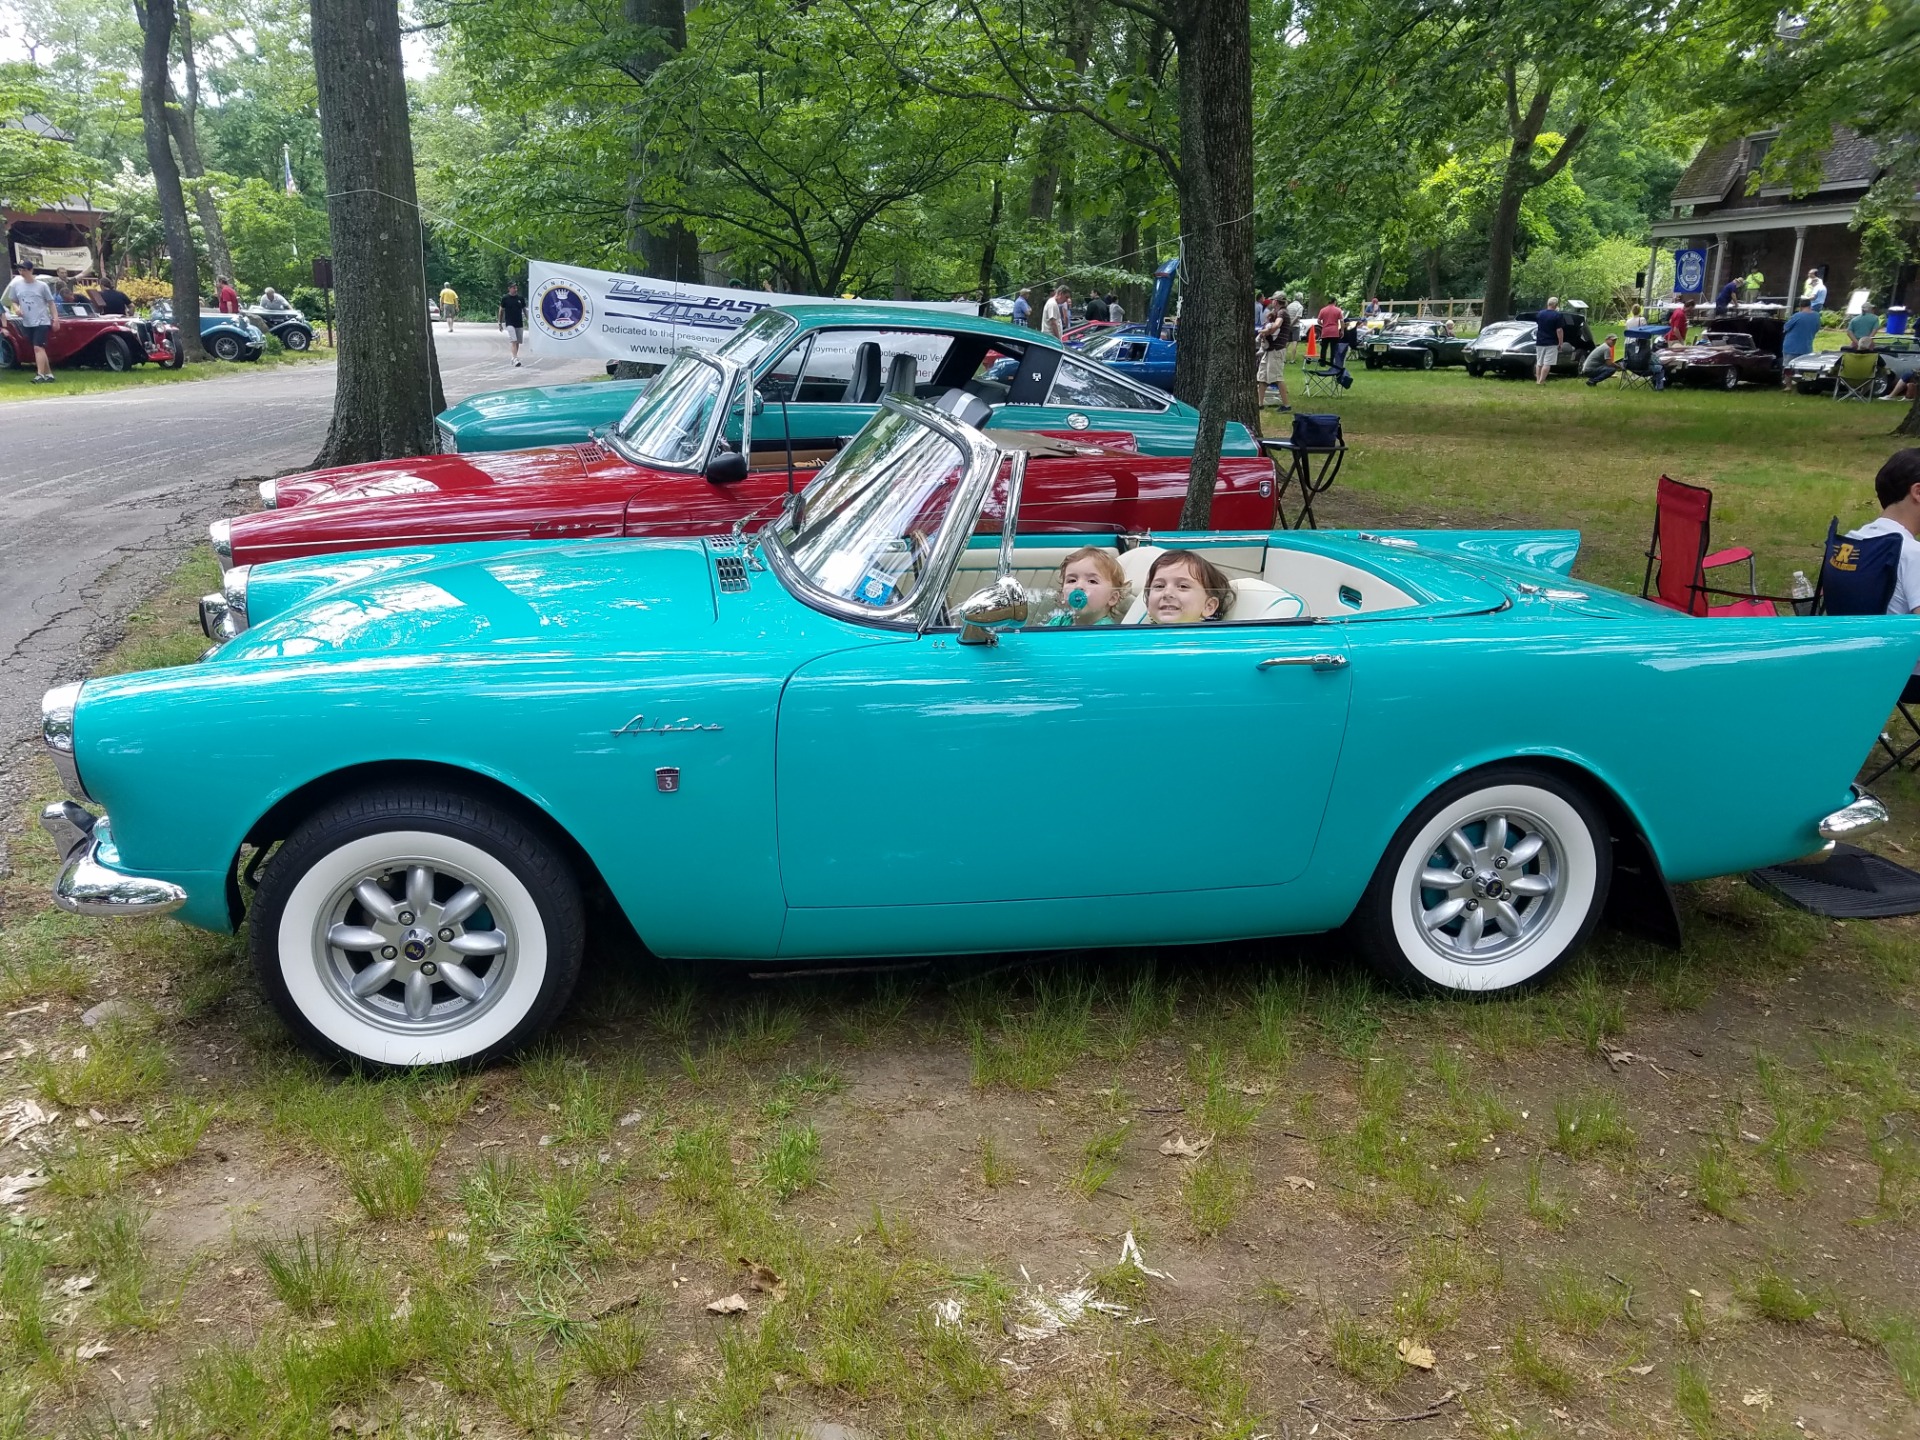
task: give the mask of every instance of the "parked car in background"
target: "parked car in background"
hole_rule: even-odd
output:
[[[258,360],[265,350],[266,340],[265,333],[243,316],[203,309],[198,317],[202,347],[213,357],[224,361]],[[151,312],[155,319],[172,323],[172,307],[170,301],[160,300],[153,303]]]
[[[1471,375],[1532,376],[1535,372],[1535,322],[1531,312],[1485,326],[1464,348],[1464,362]],[[1585,302],[1574,302],[1563,313],[1569,322],[1552,371],[1557,374],[1577,374],[1580,365],[1595,343],[1587,322]]]
[[[90,304],[80,301],[59,306],[60,322],[49,337],[48,352],[53,366],[99,366],[113,372],[124,372],[136,364],[149,363],[176,369],[184,362],[177,345],[177,333],[170,325],[140,318],[98,314]],[[0,370],[33,363],[33,353],[11,312],[0,311]]]
[[[1671,344],[1658,351],[1654,359],[1665,371],[1668,384],[1710,385],[1732,391],[1743,383],[1778,385],[1781,378],[1780,339],[1781,325],[1777,320],[1751,319],[1726,323],[1707,330],[1696,340],[1682,344]]]
[[[307,581],[193,665],[92,679],[43,698],[43,738],[72,797],[42,812],[59,854],[55,901],[82,915],[163,915],[226,934],[245,926],[256,981],[293,1036],[325,1058],[399,1067],[476,1061],[531,1043],[568,1005],[595,915],[610,915],[653,956],[692,961],[857,961],[915,955],[1169,945],[1346,929],[1353,948],[1394,982],[1474,998],[1540,981],[1579,952],[1616,894],[1678,939],[1669,885],[1796,859],[1885,823],[1885,808],[1849,784],[1920,653],[1920,633],[1903,617],[1698,620],[1567,579],[1579,536],[1564,531],[1035,536],[1021,533],[1031,461],[920,401],[891,396],[860,438],[758,530],[702,539],[454,546],[304,565]],[[1144,752],[1207,737],[1180,750],[1180,796],[1218,797],[1249,820],[1230,844],[1042,845],[976,844],[984,804],[1128,803]],[[1173,547],[1201,549],[1231,581],[1217,624],[1140,624],[1141,598],[1111,627],[1056,626],[1049,595],[1061,559],[1084,542],[1104,547],[1138,596],[1154,560]],[[1697,748],[1666,744],[1673,714],[1740,716],[1747,741]],[[1527,695],[1457,724],[1460,655],[1489,695]],[[1249,746],[1286,756],[1249,766]]]
[[[841,448],[836,444],[788,447],[774,407],[757,405],[746,413],[747,370],[727,356],[688,350],[668,367],[630,417],[596,442],[505,454],[441,455],[344,467],[268,481],[261,488],[264,511],[222,519],[211,527],[214,550],[227,577],[223,591],[202,603],[203,626],[216,634],[225,615],[249,613],[247,565],[316,555],[481,540],[710,535],[778,505],[787,494],[805,489]],[[1057,530],[1155,531],[1177,527],[1189,484],[1189,458],[1141,455],[1128,434],[1065,430],[1050,437],[1001,429],[988,432],[1002,447],[1028,455],[1025,514],[1031,523]],[[1215,489],[1213,523],[1217,528],[1267,530],[1275,520],[1275,471],[1266,456],[1223,456]],[[984,402],[964,391],[951,391],[940,404],[977,422],[988,414]]]
[[[1466,363],[1467,338],[1454,334],[1451,321],[1429,319],[1407,319],[1398,321],[1362,340],[1366,368],[1375,369],[1385,366],[1408,366],[1424,369]]]
[[[1881,336],[1876,339],[1875,349],[1881,358],[1881,367],[1873,384],[1876,397],[1889,393],[1895,385],[1920,374],[1920,342],[1911,336]],[[1800,394],[1832,394],[1841,350],[1829,350],[1797,356],[1785,363],[1786,374]]]
[[[1083,349],[1085,355],[1119,374],[1170,392],[1174,384],[1177,355],[1177,341],[1173,336],[1153,337],[1145,333],[1143,326],[1134,325],[1094,340]]]
[[[1144,454],[1189,456],[1195,448],[1199,413],[1161,390],[1093,363],[1048,336],[972,315],[856,302],[821,302],[768,307],[749,319],[716,352],[748,366],[769,412],[767,426],[807,446],[844,443],[874,415],[883,394],[936,396],[956,388],[975,393],[993,409],[986,429],[1127,431]],[[622,421],[645,391],[646,380],[483,392],[441,413],[436,423],[443,452],[507,450],[578,442]],[[1223,453],[1245,455],[1261,453],[1244,425],[1229,423]]]
[[[257,329],[279,341],[286,350],[299,352],[309,349],[314,341],[314,329],[302,312],[296,309],[270,310],[254,305],[242,310],[243,317]]]

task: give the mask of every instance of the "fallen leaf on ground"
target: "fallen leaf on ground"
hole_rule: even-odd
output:
[[[1773,1398],[1768,1390],[1763,1389],[1748,1392],[1743,1395],[1743,1405],[1750,1407],[1757,1407],[1764,1413],[1770,1410],[1773,1405]]]
[[[786,1286],[784,1280],[769,1267],[741,1257],[739,1262],[748,1269],[750,1287],[755,1291],[770,1294],[777,1300],[784,1297]]]
[[[1654,1368],[1651,1363],[1627,1367],[1629,1372],[1636,1375],[1643,1376],[1650,1374]]]
[[[91,1360],[112,1353],[111,1348],[103,1341],[92,1341],[78,1346],[75,1351],[75,1358],[79,1360]]]
[[[31,1191],[47,1184],[47,1177],[38,1170],[31,1170],[15,1175],[0,1175],[0,1205],[8,1205],[20,1201]]]
[[[1159,1148],[1161,1154],[1173,1157],[1194,1159],[1203,1156],[1211,1146],[1213,1137],[1209,1136],[1193,1142],[1186,1141],[1184,1136],[1178,1136],[1163,1142]]]
[[[1314,1181],[1306,1177],[1297,1175],[1290,1175],[1285,1177],[1285,1183],[1295,1192],[1305,1191],[1310,1192],[1316,1191],[1317,1187]]]
[[[95,1277],[87,1275],[85,1276],[72,1276],[62,1281],[59,1287],[59,1293],[65,1298],[76,1298],[95,1285]]]
[[[1424,1370],[1432,1370],[1436,1360],[1431,1349],[1408,1338],[1403,1338],[1398,1342],[1397,1353],[1400,1359],[1407,1365]]]
[[[744,1313],[749,1309],[748,1303],[741,1294],[735,1293],[709,1303],[705,1308],[708,1312],[721,1315],[728,1315]]]
[[[49,1124],[58,1115],[44,1109],[32,1100],[22,1097],[0,1105],[0,1145],[10,1143],[30,1130]]]

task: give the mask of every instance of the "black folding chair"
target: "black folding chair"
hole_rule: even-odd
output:
[[[1837,516],[1830,524],[1813,605],[1814,612],[1836,615],[1884,615],[1896,587],[1903,538],[1893,534],[1853,540],[1838,533]],[[1920,722],[1913,707],[1920,706],[1920,676],[1909,676],[1894,707],[1914,738],[1898,749],[1889,732],[1882,730],[1878,743],[1890,758],[1864,778],[1868,784],[1920,754]]]
[[[1313,511],[1314,501],[1333,486],[1343,462],[1346,448],[1339,415],[1294,413],[1291,437],[1284,439],[1262,439],[1261,444],[1276,468],[1276,516],[1280,529],[1318,528]],[[1286,514],[1290,491],[1294,492],[1298,507],[1291,522]]]

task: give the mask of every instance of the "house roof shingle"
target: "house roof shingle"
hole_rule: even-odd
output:
[[[1734,140],[1702,146],[1675,186],[1671,203],[1675,205],[1716,203],[1726,198],[1736,177],[1741,171],[1742,140]]]

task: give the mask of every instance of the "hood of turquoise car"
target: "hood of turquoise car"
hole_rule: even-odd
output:
[[[450,655],[489,651],[532,653],[584,649],[603,656],[673,647],[713,625],[716,614],[711,562],[702,540],[622,540],[576,544],[510,542],[445,547],[423,552],[388,552],[376,557],[353,555],[256,566],[249,578],[251,626],[210,656],[213,663],[375,653],[398,658],[425,652]]]
[[[437,426],[457,443],[468,430],[483,428],[489,434],[548,434],[558,428],[575,436],[587,429],[614,424],[623,417],[646,386],[646,381],[606,381],[520,388],[480,393],[449,408],[437,416]],[[491,442],[484,449],[504,448]]]

